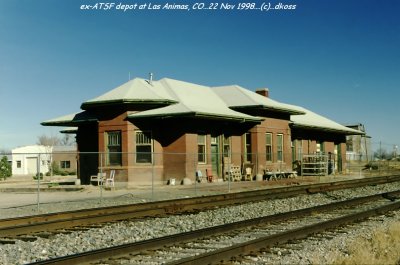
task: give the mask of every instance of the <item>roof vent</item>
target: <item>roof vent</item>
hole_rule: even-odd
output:
[[[153,82],[153,73],[149,73],[149,80],[148,81],[151,86]]]

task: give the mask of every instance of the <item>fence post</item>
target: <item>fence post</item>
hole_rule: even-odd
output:
[[[40,168],[40,164],[41,156],[39,152],[38,156],[37,165],[37,211],[41,210],[40,209],[40,172],[41,172]]]
[[[198,168],[196,161],[197,162],[196,154],[194,152],[193,156],[194,160],[193,158],[194,165],[195,177],[194,183],[195,181],[195,196],[199,195],[198,194],[197,187],[197,182],[200,177],[199,177],[197,172]]]
[[[228,176],[228,191],[230,194],[231,188],[231,167],[232,163],[229,163],[228,169],[229,167]]]
[[[100,203],[102,203],[103,189],[103,183],[104,185],[103,178],[103,153],[100,153],[100,176],[99,176],[101,179],[99,187],[100,189]]]
[[[152,185],[151,192],[152,192],[151,199],[153,201],[155,200],[154,195],[154,173],[155,157],[155,153],[153,153],[154,156],[152,160],[152,183],[151,187]]]

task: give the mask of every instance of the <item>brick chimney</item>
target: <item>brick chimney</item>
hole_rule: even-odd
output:
[[[269,89],[267,88],[261,88],[263,89],[258,89],[255,91],[256,93],[261,95],[265,97],[269,97]]]

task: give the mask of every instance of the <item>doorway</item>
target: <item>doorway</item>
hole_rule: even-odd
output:
[[[220,163],[221,165],[220,156],[220,147],[219,145],[220,141],[218,136],[214,137],[212,135],[211,140],[211,159],[212,169],[213,175],[220,176]]]

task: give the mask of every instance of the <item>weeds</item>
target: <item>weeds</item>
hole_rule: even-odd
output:
[[[348,254],[341,253],[337,257],[333,259],[333,264],[338,264],[342,265],[355,264],[400,264],[400,257],[399,253],[400,245],[400,223],[397,222],[384,229],[378,229],[373,233],[371,237],[360,236],[350,241],[348,245]]]

